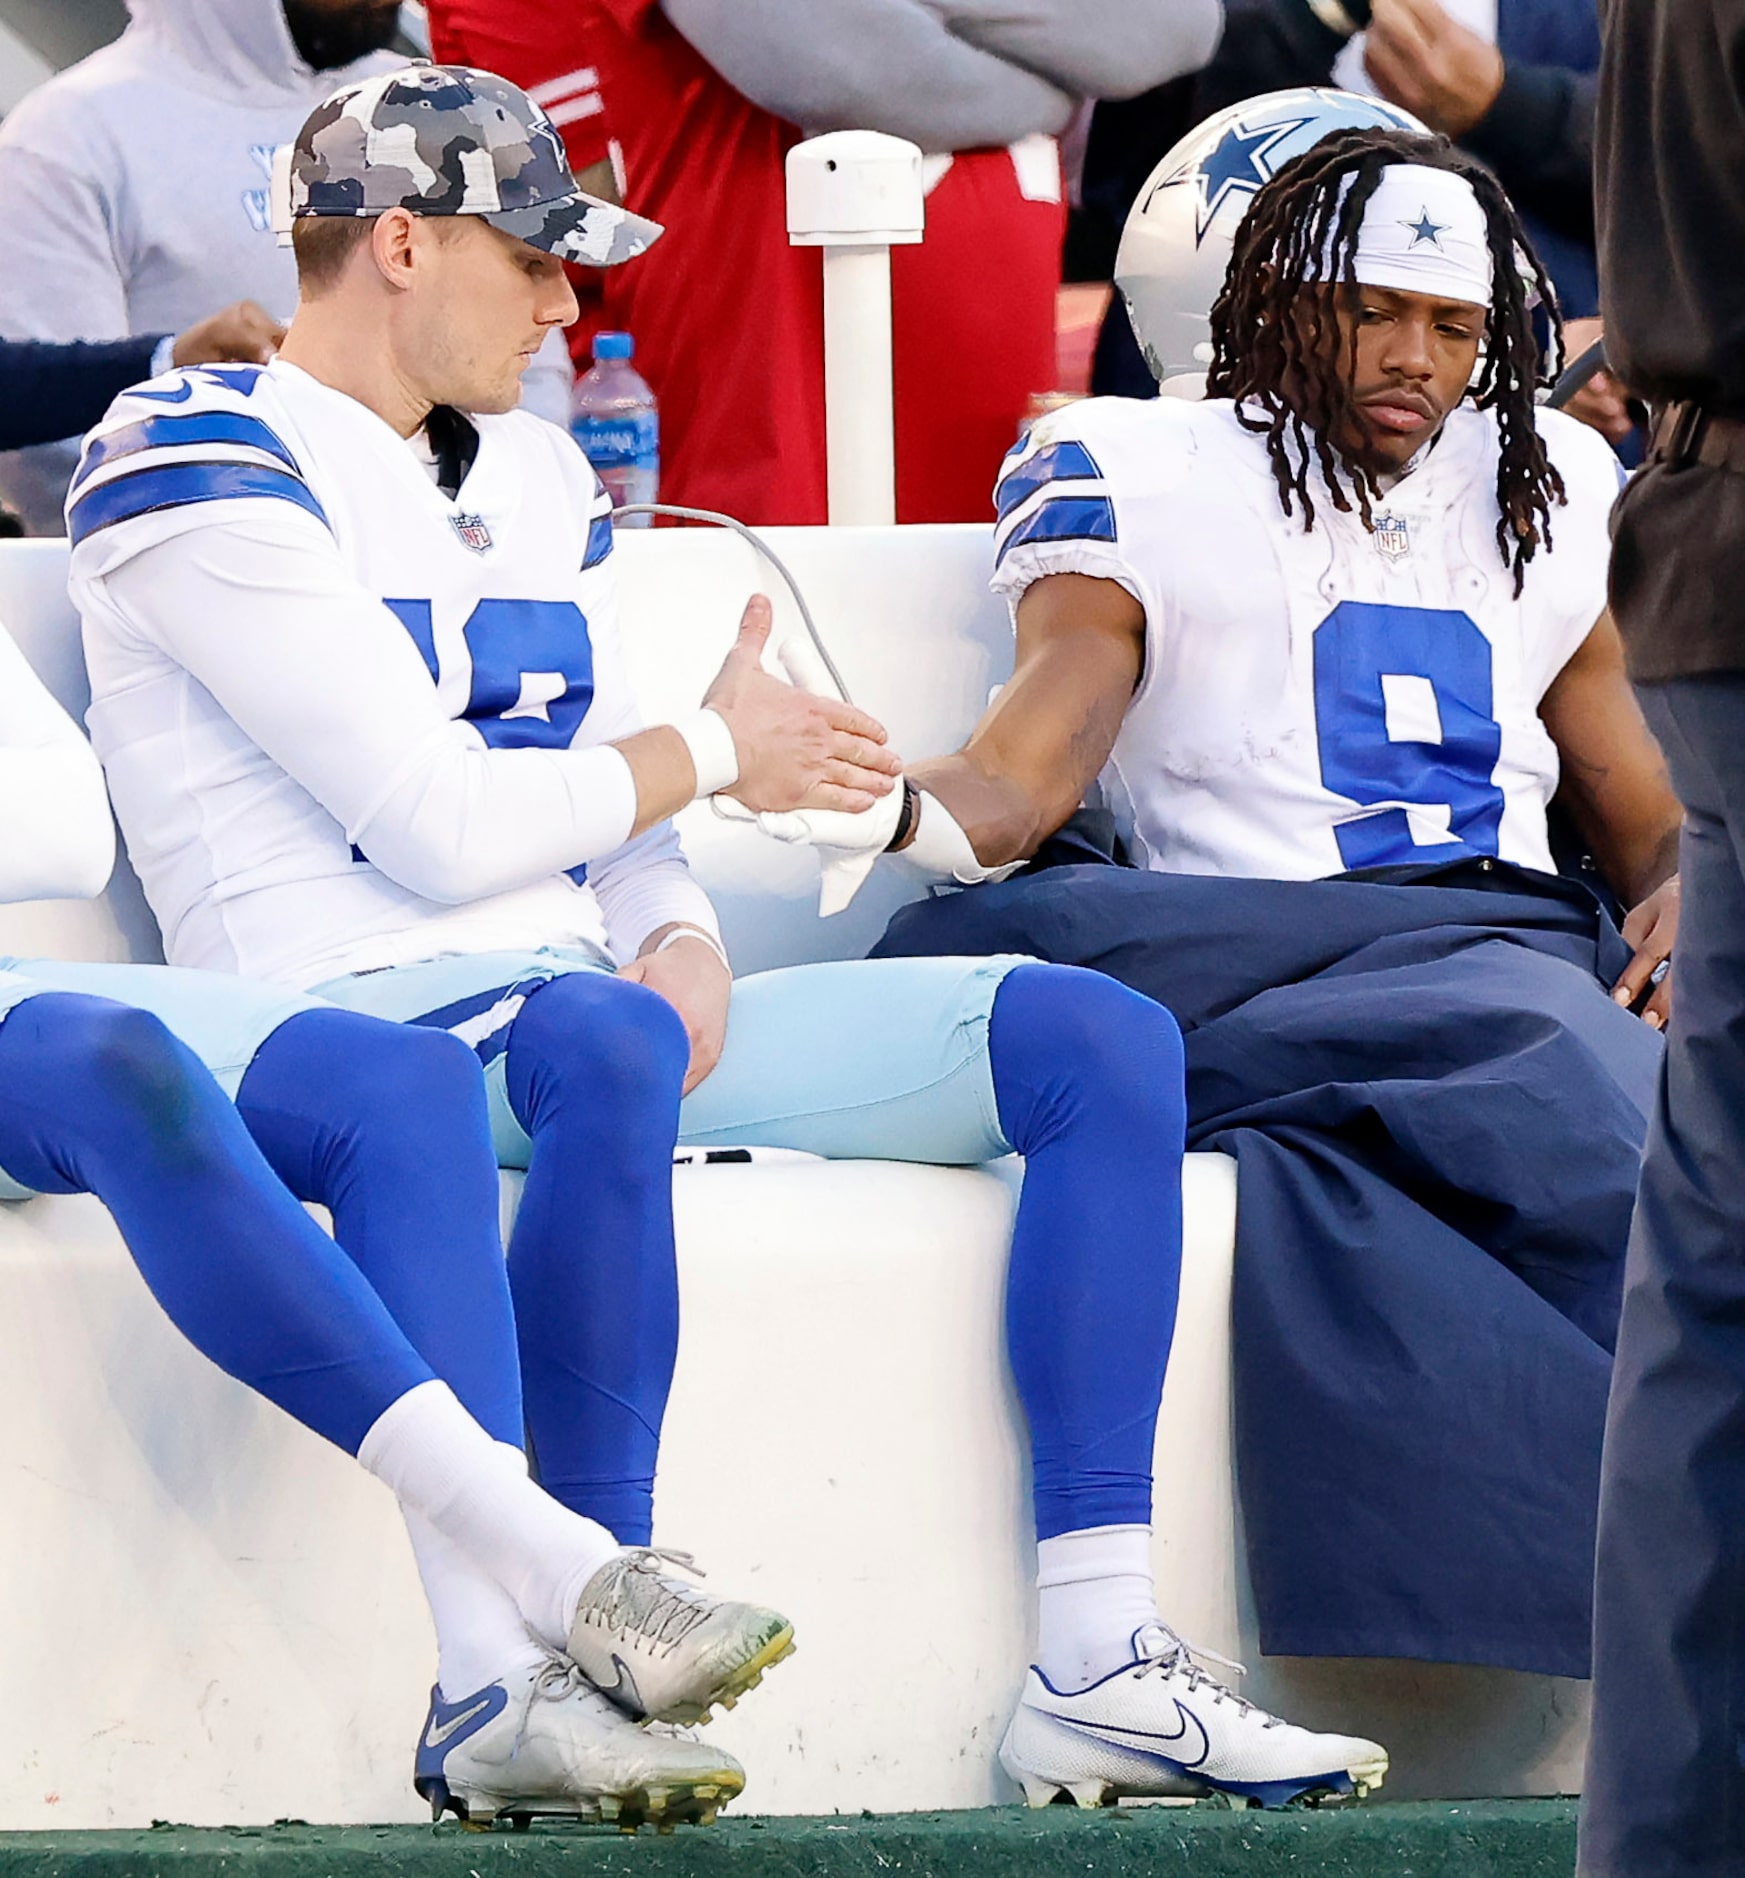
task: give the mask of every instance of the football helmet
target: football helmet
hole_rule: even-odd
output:
[[[1257,96],[1207,119],[1167,152],[1145,184],[1127,218],[1116,262],[1115,280],[1150,368],[1166,390],[1197,396],[1211,358],[1209,313],[1223,283],[1235,232],[1254,195],[1282,166],[1337,129],[1384,128],[1430,134],[1415,117],[1381,99],[1322,87],[1300,87]]]

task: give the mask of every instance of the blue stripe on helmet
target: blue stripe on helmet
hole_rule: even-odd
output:
[[[76,488],[100,466],[148,450],[198,444],[230,443],[252,447],[277,458],[293,472],[301,474],[296,460],[270,427],[258,419],[235,412],[216,411],[176,415],[152,416],[91,440],[72,486]]]
[[[320,502],[300,478],[261,465],[232,462],[198,462],[150,467],[117,477],[91,489],[74,503],[69,516],[69,531],[73,547],[98,531],[149,513],[215,500],[260,497],[283,499],[309,512],[330,529],[330,523]]]
[[[1028,543],[1083,539],[1113,542],[1118,539],[1112,502],[1107,497],[1087,498],[1056,497],[1047,501],[1007,536],[996,557],[996,568],[1013,548]]]
[[[1090,454],[1080,442],[1069,440],[1043,450],[1028,460],[1001,482],[996,499],[997,516],[1002,519],[1048,482],[1068,479],[1101,478],[1101,471]]]

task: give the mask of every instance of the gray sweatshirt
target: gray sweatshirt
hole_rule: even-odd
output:
[[[1009,144],[1035,132],[1061,132],[1080,98],[1130,97],[1204,65],[1216,47],[1223,19],[1221,0],[663,0],[663,10],[680,33],[725,77],[756,104],[810,131],[864,127],[902,136],[935,153]]]
[[[344,82],[401,62],[385,52],[336,71],[313,72],[298,58],[278,0],[130,0],[131,25],[122,36],[26,96],[0,127],[0,337],[99,340],[179,331],[234,300],[252,298],[286,321],[297,302],[294,259],[271,232],[268,193],[272,149],[293,137],[314,105]],[[34,532],[60,532],[60,503],[75,451],[67,445],[0,456],[0,496],[19,509]],[[561,418],[567,393],[567,362],[559,359],[536,409]]]

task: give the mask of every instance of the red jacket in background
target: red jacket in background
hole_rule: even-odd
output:
[[[662,415],[662,500],[723,510],[755,524],[821,523],[826,519],[821,254],[786,242],[784,157],[801,132],[750,102],[715,71],[668,22],[656,0],[429,0],[433,49],[439,59],[495,70],[524,87],[553,115],[577,170],[612,156],[627,205],[665,224],[667,234],[644,256],[602,276],[600,325],[634,335],[637,365],[658,394]],[[1028,396],[1054,386],[1054,309],[1064,217],[1051,145],[1033,138],[1015,151],[977,151],[929,161],[930,174],[946,166],[928,197],[926,241],[892,251],[897,507],[899,522],[985,520],[998,461],[1016,436]],[[591,323],[576,331],[583,365]]]

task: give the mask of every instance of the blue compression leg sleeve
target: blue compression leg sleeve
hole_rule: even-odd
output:
[[[0,1162],[17,1180],[46,1193],[92,1192],[108,1206],[154,1296],[183,1334],[217,1365],[352,1454],[377,1417],[406,1391],[433,1377],[355,1266],[306,1214],[263,1160],[234,1108],[200,1061],[153,1016],[103,998],[46,992],[17,1005],[0,1024]]]
[[[279,1026],[258,1050],[239,1088],[236,1108],[272,1168],[297,1197],[329,1207],[337,1239],[418,1354],[495,1439],[521,1448],[524,1430],[514,1322],[498,1227],[498,1183],[484,1086],[474,1052],[450,1034],[334,1009],[302,1012]]]
[[[1180,1168],[1186,1128],[1183,1056],[1179,1030],[1164,1008],[1098,973],[1034,963],[1011,971],[996,994],[989,1025],[990,1060],[1000,1121],[1008,1142],[1027,1159],[1023,1191],[1011,1249],[1007,1289],[1007,1349],[1031,1435],[1037,1537],[1106,1525],[1149,1523],[1156,1418],[1174,1325],[1180,1270]]]
[[[514,1021],[507,1046],[506,1084],[511,1106],[532,1141],[523,1198],[509,1247],[509,1272],[519,1332],[529,1429],[539,1481],[562,1503],[608,1527],[624,1545],[647,1544],[651,1534],[653,1476],[678,1337],[678,1298],[671,1203],[671,1158],[690,1046],[681,1019],[664,999],[642,986],[589,971],[556,978],[533,992]]]

